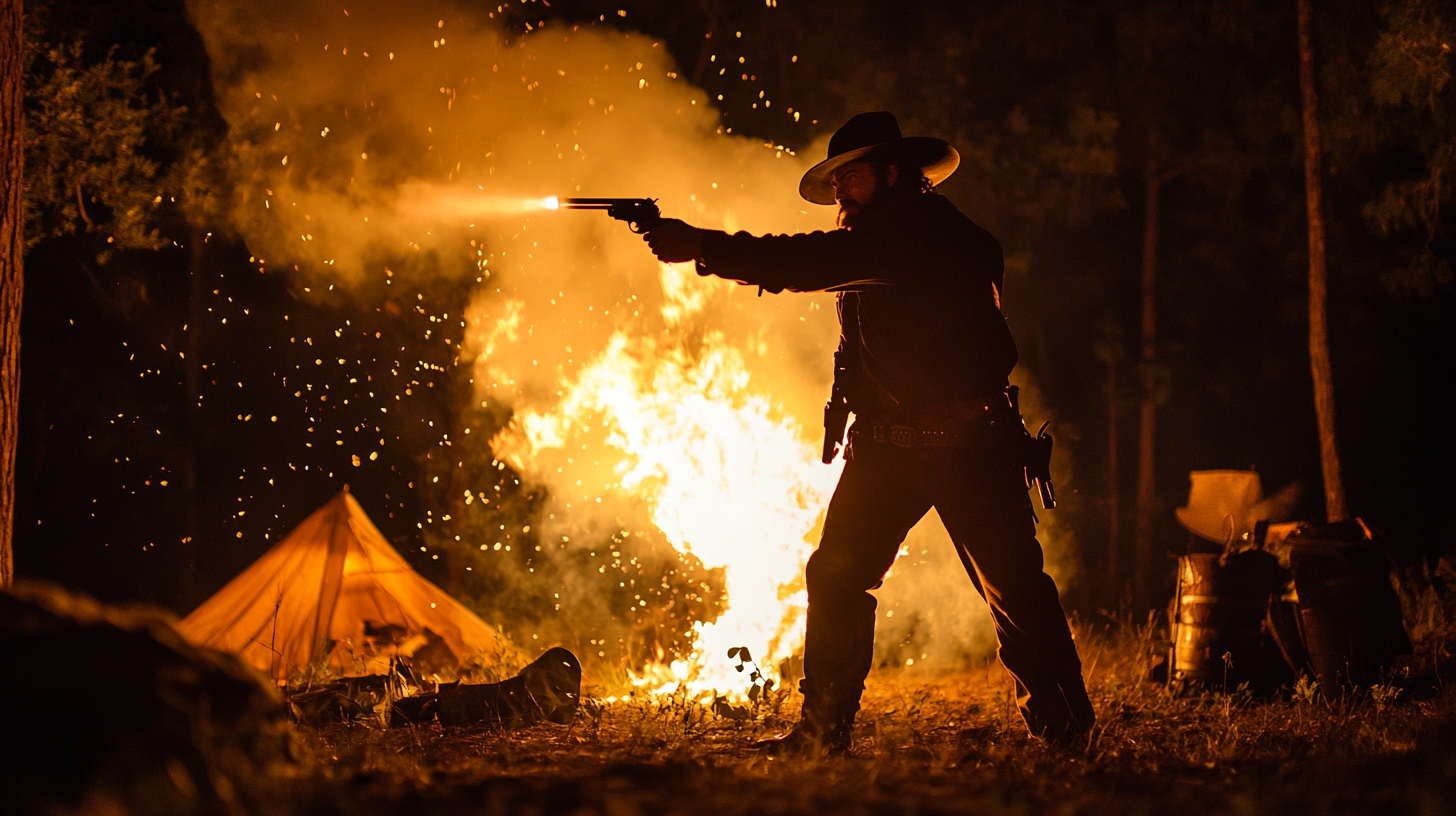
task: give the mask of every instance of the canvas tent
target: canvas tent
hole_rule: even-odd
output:
[[[432,665],[492,665],[509,647],[503,636],[435,585],[416,573],[375,527],[347,487],[182,621],[178,629],[192,643],[235,653],[270,676],[283,680],[296,670],[326,660],[333,670],[346,675],[381,674],[395,655]]]

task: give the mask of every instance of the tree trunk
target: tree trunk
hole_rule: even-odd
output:
[[[1159,197],[1164,177],[1157,172],[1151,149],[1147,162],[1143,256],[1141,280],[1142,305],[1141,316],[1141,387],[1138,472],[1135,524],[1135,559],[1133,592],[1139,608],[1151,603],[1154,571],[1161,566],[1153,540],[1155,493],[1156,392],[1158,383],[1155,369],[1156,355],[1156,287]]]
[[[20,372],[20,337],[23,284],[22,264],[24,219],[22,196],[23,155],[22,0],[0,0],[0,588],[10,587],[14,580],[13,541],[15,501],[14,467],[17,442]]]
[[[1309,328],[1308,340],[1326,505],[1327,520],[1331,522],[1347,519],[1348,511],[1336,441],[1334,396],[1327,331],[1327,277],[1324,222],[1322,211],[1321,154],[1311,34],[1311,15],[1310,0],[1298,0],[1298,32],[1303,123],[1309,268],[1308,318]]]

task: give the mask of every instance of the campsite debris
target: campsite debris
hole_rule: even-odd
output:
[[[315,725],[332,722],[349,722],[369,718],[378,719],[400,695],[400,682],[390,675],[372,675],[359,677],[347,677],[287,694],[287,701],[296,720]]]
[[[1212,470],[1190,472],[1190,491],[1187,506],[1175,509],[1175,515],[1180,524],[1200,539],[1219,545],[1218,550],[1234,550],[1248,547],[1257,525],[1261,522],[1279,522],[1288,518],[1300,494],[1299,483],[1291,484],[1272,496],[1264,497],[1261,478],[1256,471]]]
[[[1409,654],[1413,647],[1403,624],[1399,600],[1390,584],[1390,564],[1378,541],[1360,519],[1328,525],[1302,528],[1288,538],[1289,558],[1299,613],[1298,622],[1309,670],[1314,674],[1324,695],[1337,698],[1346,687],[1368,688],[1381,682],[1398,654]]]
[[[289,694],[288,700],[296,720],[310,724],[375,720],[393,727],[420,725],[436,719],[442,725],[517,725],[545,720],[565,725],[573,719],[580,700],[581,666],[573,653],[558,646],[548,650],[516,676],[499,683],[467,684],[459,681],[432,686],[417,680],[407,664],[400,660],[390,674],[343,678]]]
[[[1390,583],[1390,564],[1374,535],[1360,519],[1320,526],[1297,523],[1269,523],[1289,509],[1296,493],[1292,488],[1264,500],[1258,474],[1252,471],[1201,471],[1192,473],[1188,506],[1177,510],[1177,519],[1197,537],[1221,546],[1221,552],[1195,552],[1208,549],[1190,538],[1189,554],[1179,558],[1177,593],[1174,600],[1173,671],[1169,678],[1174,684],[1228,689],[1247,682],[1253,690],[1271,691],[1299,675],[1313,675],[1322,694],[1337,698],[1348,688],[1369,688],[1383,681],[1396,655],[1411,652],[1411,643],[1402,623],[1400,604]]]
[[[519,675],[500,683],[468,685],[460,683],[441,684],[436,694],[438,722],[446,726],[481,724],[522,724],[544,720],[560,724],[570,723],[580,701],[581,666],[575,655],[567,649],[555,647],[524,668]]]
[[[250,811],[246,804],[270,770],[293,764],[291,734],[286,710],[270,685],[250,667],[233,656],[191,645],[171,626],[169,613],[145,607],[112,608],[52,585],[24,582],[0,594],[0,649],[10,662],[0,678],[0,812],[228,813]]]
[[[1173,685],[1192,686],[1229,691],[1245,685],[1256,691],[1272,691],[1295,680],[1276,644],[1264,628],[1271,594],[1284,582],[1283,572],[1273,555],[1257,550],[1248,550],[1225,557],[1210,553],[1192,553],[1179,558],[1174,638]]]
[[[1271,597],[1288,578],[1286,569],[1252,540],[1253,533],[1267,531],[1269,518],[1286,515],[1298,494],[1297,484],[1265,499],[1259,474],[1254,471],[1218,470],[1190,472],[1189,502],[1175,512],[1177,519],[1191,534],[1187,554],[1178,558],[1176,591],[1170,616],[1172,622],[1169,684],[1181,691],[1250,689],[1265,694],[1295,680],[1266,624]]]
[[[423,724],[435,718],[437,713],[437,699],[433,693],[423,693],[416,696],[406,697],[395,701],[391,707],[388,725],[392,728]]]

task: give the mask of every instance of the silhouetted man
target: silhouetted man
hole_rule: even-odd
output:
[[[942,139],[903,136],[892,113],[880,112],[856,115],[831,138],[827,159],[809,170],[800,182],[800,194],[811,203],[839,205],[839,230],[759,237],[698,229],[672,219],[645,236],[654,253],[663,262],[696,261],[699,272],[779,292],[838,292],[842,351],[855,423],[850,431],[843,472],[827,511],[820,545],[807,564],[808,607],[801,720],[789,734],[763,744],[774,753],[842,753],[850,747],[853,721],[872,661],[876,600],[870,593],[888,571],[908,530],[932,507],[937,509],[974,583],[993,611],[1002,662],[1016,680],[1021,714],[1033,735],[1058,741],[1085,733],[1095,722],[1077,655],[1053,580],[1045,573],[1024,476],[1028,440],[1007,381],[1018,353],[999,307],[1004,263],[999,242],[932,189],[959,165],[958,152]]]

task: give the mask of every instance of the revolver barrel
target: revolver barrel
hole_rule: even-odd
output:
[[[605,211],[613,219],[627,222],[633,232],[640,234],[655,229],[662,220],[655,199],[637,198],[567,198],[561,200],[560,205],[563,209],[594,210]]]
[[[567,209],[598,210],[608,210],[612,207],[624,202],[641,201],[650,201],[646,199],[595,198],[565,198],[560,201],[561,207]]]

